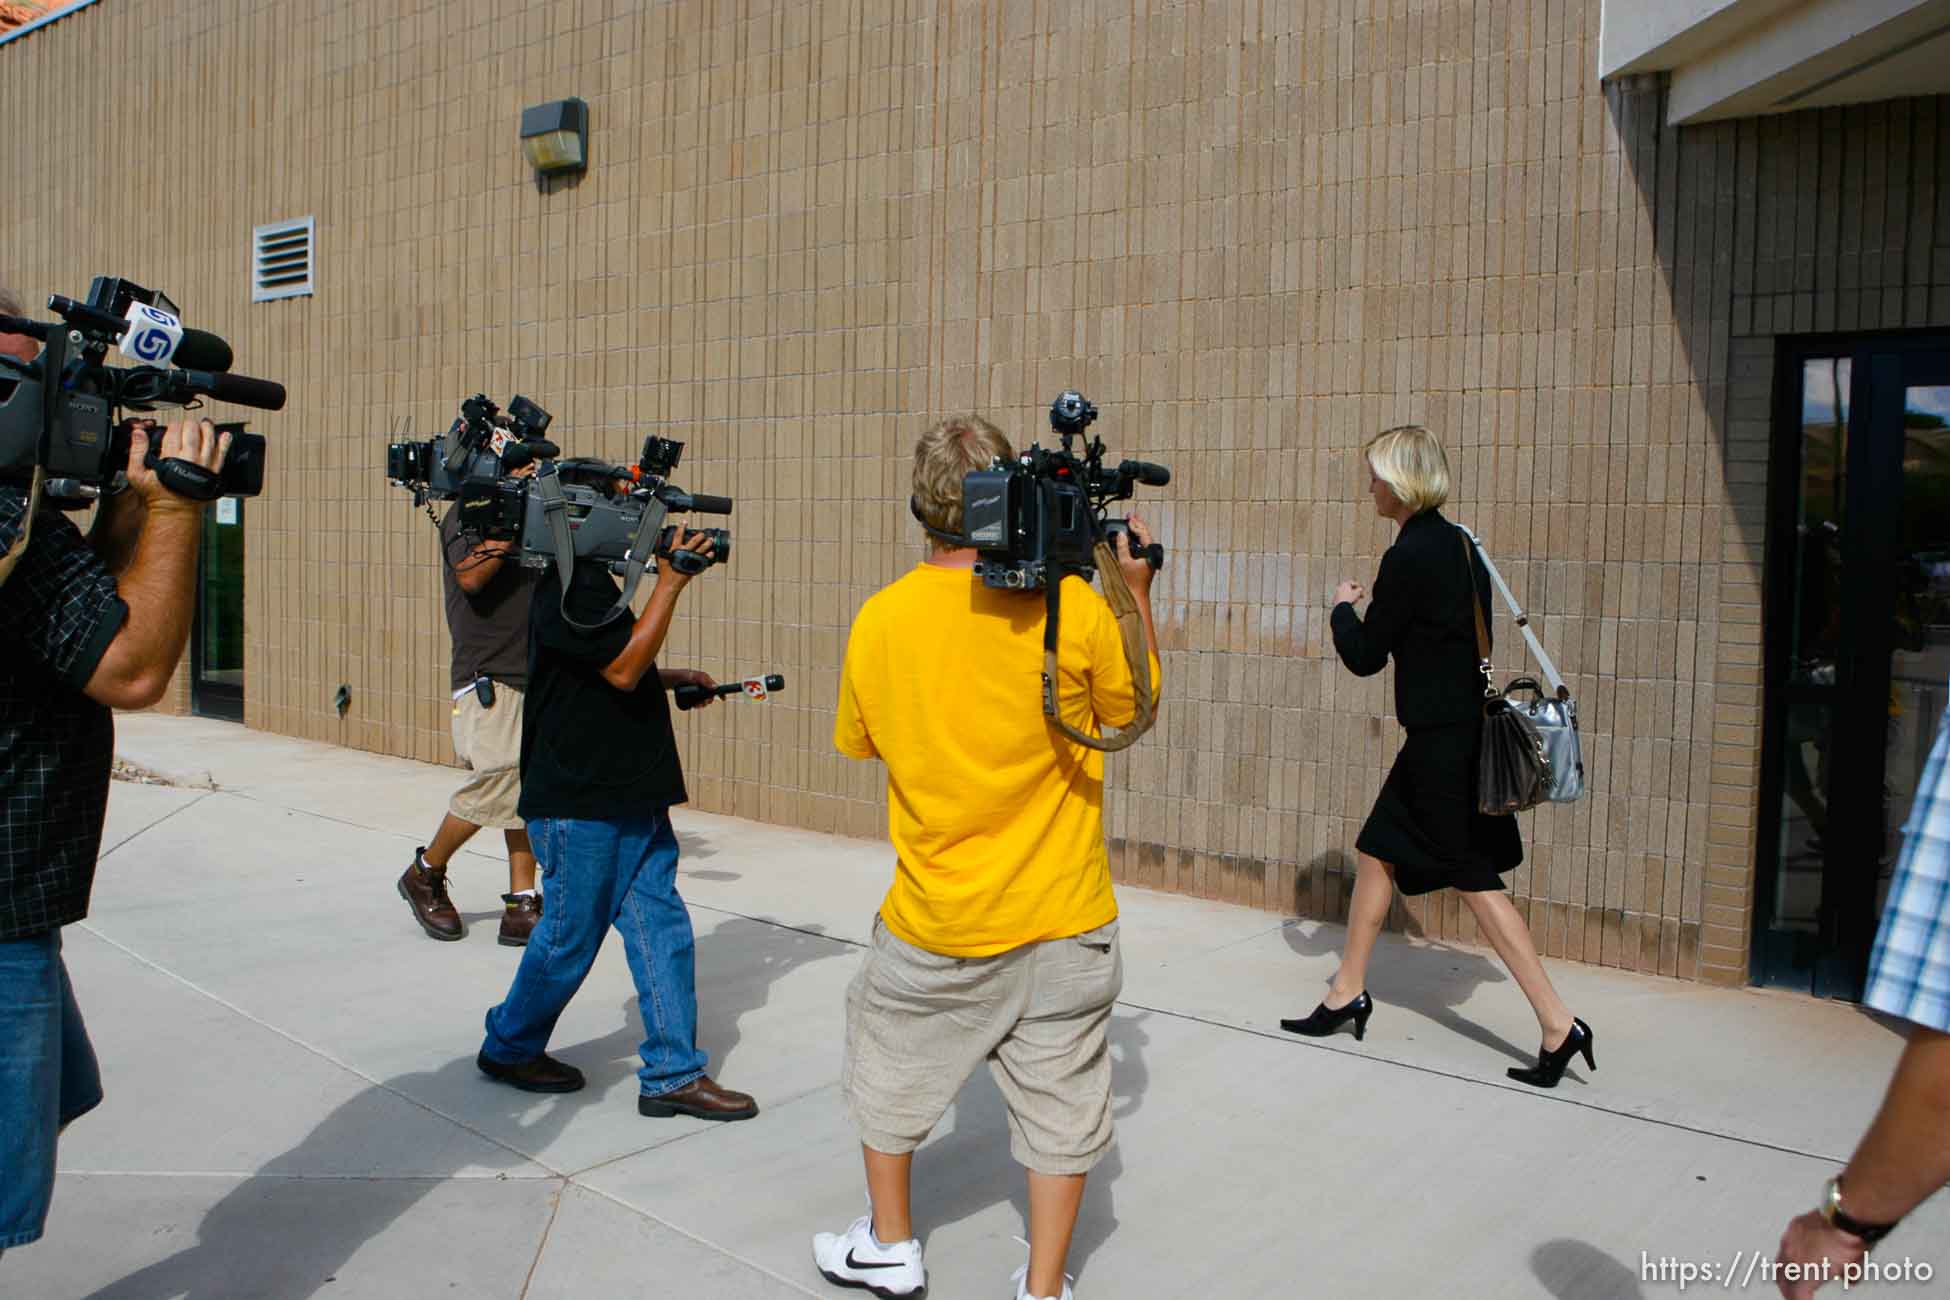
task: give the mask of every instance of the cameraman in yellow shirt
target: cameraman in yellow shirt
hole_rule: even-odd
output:
[[[1060,735],[1041,712],[1045,593],[991,589],[974,572],[978,551],[936,540],[924,562],[867,601],[853,624],[842,674],[835,743],[847,756],[886,763],[896,874],[877,918],[870,955],[848,990],[844,1091],[863,1144],[871,1212],[842,1233],[815,1236],[814,1261],[828,1280],[886,1297],[912,1296],[927,1284],[908,1209],[912,1158],[975,1067],[986,1059],[1008,1106],[1012,1154],[1028,1171],[1030,1260],[1016,1278],[1020,1298],[1072,1297],[1063,1269],[1088,1173],[1113,1144],[1107,1025],[1123,976],[1102,820],[1103,756]],[[1086,580],[1063,578],[1058,707],[1063,719],[1085,734],[1129,724],[1137,713],[1133,678],[1111,607]],[[1015,456],[1006,438],[986,419],[957,415],[924,434],[916,448],[913,483],[915,510],[931,530],[961,534],[963,476]],[[1151,564],[1115,542],[1118,564],[1142,615],[1154,694],[1161,677],[1150,599]],[[1148,547],[1149,530],[1134,516],[1130,533]]]

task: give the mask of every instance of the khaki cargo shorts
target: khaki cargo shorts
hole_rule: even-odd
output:
[[[454,816],[484,827],[506,830],[524,828],[524,823],[516,811],[519,799],[519,773],[523,695],[518,689],[496,681],[493,706],[485,709],[472,689],[453,702],[452,735],[456,754],[471,771],[468,781],[451,797],[450,810]]]
[[[1055,1175],[1087,1173],[1113,1144],[1111,1065],[1106,1029],[1123,980],[1117,921],[1070,938],[1035,943],[984,959],[938,955],[903,942],[876,917],[870,954],[848,988],[843,1093],[865,1146],[891,1155],[912,1152],[925,1141],[976,1066],[985,1059],[1007,1105],[1013,1157],[1033,1172]]]

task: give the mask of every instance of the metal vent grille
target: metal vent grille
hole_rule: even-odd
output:
[[[315,217],[309,217],[259,226],[253,230],[252,302],[311,295],[314,291],[314,247]]]

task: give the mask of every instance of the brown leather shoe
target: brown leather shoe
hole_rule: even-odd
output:
[[[398,881],[398,893],[409,903],[415,919],[428,936],[437,940],[454,941],[464,937],[465,927],[448,893],[445,868],[428,867],[424,862],[422,848],[416,851],[415,859]]]
[[[541,917],[543,902],[540,894],[517,895],[506,894],[501,897],[506,905],[500,923],[497,943],[502,946],[525,947],[536,924]]]
[[[639,1096],[639,1114],[646,1117],[665,1117],[684,1116],[713,1121],[734,1121],[748,1119],[759,1113],[754,1098],[747,1094],[723,1088],[707,1075],[700,1077],[684,1087],[660,1094]]]
[[[528,1092],[549,1093],[563,1093],[577,1091],[585,1086],[585,1078],[580,1070],[543,1054],[524,1062],[510,1064],[499,1062],[487,1057],[484,1051],[477,1055],[477,1067],[486,1076]]]

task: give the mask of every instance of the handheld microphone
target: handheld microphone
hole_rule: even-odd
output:
[[[672,694],[679,710],[690,710],[709,700],[742,693],[751,698],[762,701],[769,698],[769,693],[784,690],[784,677],[778,674],[768,674],[710,688],[689,684],[678,686]]]

